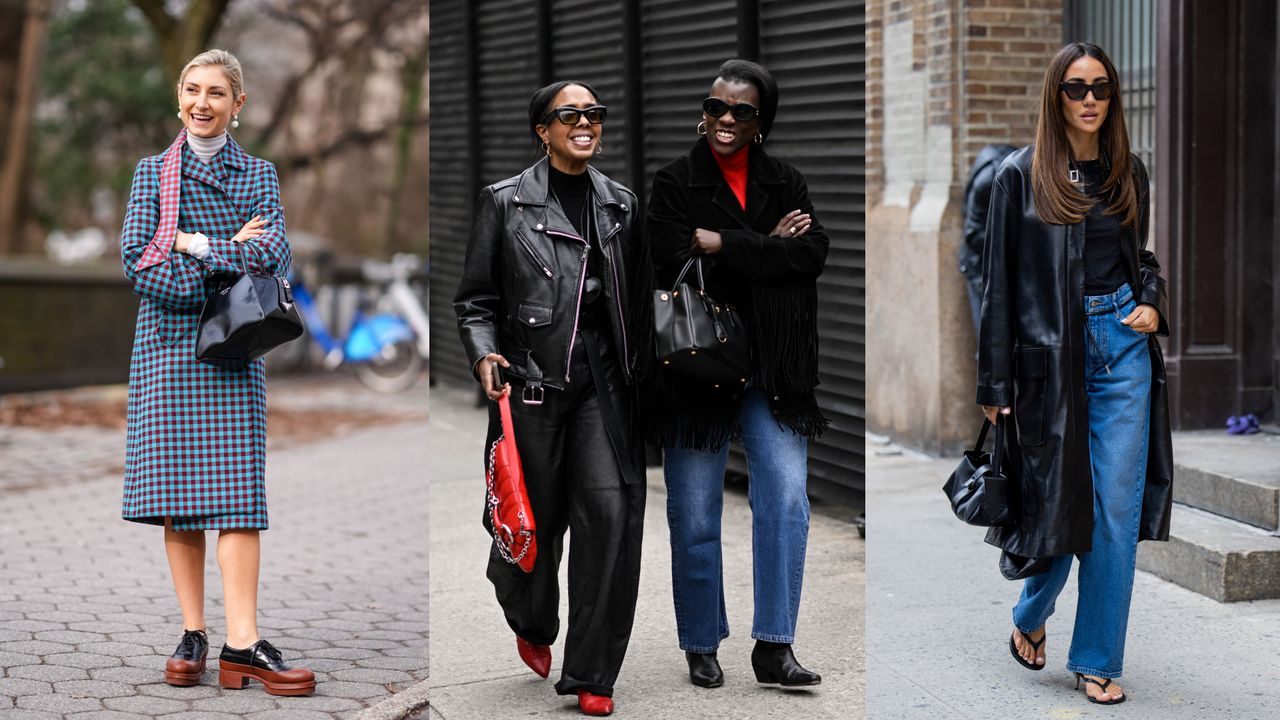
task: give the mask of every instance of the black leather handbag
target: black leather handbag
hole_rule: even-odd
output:
[[[718,385],[724,383],[745,384],[750,375],[751,344],[747,327],[734,307],[714,300],[706,293],[700,256],[694,256],[684,265],[672,290],[658,290],[654,292],[654,309],[657,355],[664,369],[695,379]],[[696,285],[684,281],[691,268],[695,269]]]
[[[943,489],[950,501],[953,511],[959,519],[969,524],[987,527],[1009,525],[1012,521],[1009,503],[1009,480],[1001,471],[1001,465],[1005,451],[1005,419],[999,418],[996,424],[995,439],[991,454],[983,451],[986,437],[992,423],[985,419],[974,449],[965,453],[957,468],[946,481]]]
[[[294,304],[289,282],[283,277],[250,273],[242,251],[243,273],[238,276],[223,276],[213,287],[204,304],[197,328],[196,360],[222,369],[238,371],[276,347],[301,336],[304,329],[303,322]]]

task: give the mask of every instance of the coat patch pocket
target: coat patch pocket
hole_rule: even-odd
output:
[[[177,313],[167,309],[160,309],[154,331],[154,335],[161,344],[171,347],[186,334],[192,323],[190,315]]]
[[[552,307],[530,303],[522,303],[518,306],[517,313],[520,322],[531,328],[536,328],[550,325],[552,318]]]
[[[1023,348],[1015,351],[1015,370],[1016,390],[1014,411],[1020,445],[1029,446],[1039,446],[1044,444],[1045,414],[1046,410],[1045,387],[1048,370],[1048,348]]]

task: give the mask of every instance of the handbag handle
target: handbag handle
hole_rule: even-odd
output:
[[[687,261],[678,275],[673,288],[678,288],[691,267],[696,267],[697,286],[699,290],[705,290],[705,284],[701,260],[701,255],[694,255]]]
[[[1005,437],[1005,421],[1004,417],[998,417],[995,425],[996,429],[994,443],[991,454],[991,469],[994,474],[999,474],[1004,453]],[[974,448],[974,453],[980,453],[984,446],[988,431],[992,426],[991,421],[984,418],[983,425]]]

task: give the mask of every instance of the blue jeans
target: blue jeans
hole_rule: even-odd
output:
[[[1085,297],[1087,318],[1085,378],[1088,402],[1089,443],[1094,495],[1094,520],[1091,551],[1079,556],[1077,613],[1067,665],[1067,670],[1105,678],[1119,678],[1122,673],[1124,647],[1134,576],[1137,546],[1148,454],[1149,406],[1152,373],[1147,336],[1120,323],[1136,306],[1128,284],[1111,294]],[[1020,598],[1013,611],[1014,625],[1025,633],[1041,628],[1054,611],[1055,601],[1067,581],[1072,562],[1071,554],[1055,558],[1049,572],[1026,579]]]
[[[806,492],[807,470],[807,439],[778,424],[766,397],[759,389],[746,388],[739,417],[749,472],[749,501],[752,512],[754,599],[753,639],[789,644],[793,642],[801,591],[809,522],[809,504]],[[725,470],[729,449],[728,442],[717,451],[664,448],[664,473],[668,496],[667,506],[671,540],[674,602],[680,648],[688,652],[712,653],[729,633],[723,590],[721,531]]]

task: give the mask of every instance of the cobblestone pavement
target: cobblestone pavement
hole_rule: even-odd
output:
[[[242,691],[218,688],[215,657],[222,640],[221,594],[211,537],[206,579],[212,652],[209,670],[198,687],[174,688],[161,682],[162,664],[180,636],[181,619],[171,585],[159,529],[119,520],[121,477],[106,458],[112,437],[117,469],[124,439],[120,430],[85,427],[48,430],[0,427],[0,718],[113,718],[159,716],[190,718],[344,718],[428,678],[426,383],[394,399],[375,395],[339,375],[313,379],[269,381],[271,407],[303,408],[323,431],[268,455],[268,484],[272,529],[264,534],[260,611],[261,633],[284,651],[286,658],[316,670],[319,684],[312,698],[269,697],[257,683]],[[385,415],[377,426],[335,429],[332,420],[355,408]],[[48,483],[30,475],[32,466],[46,468]]]

